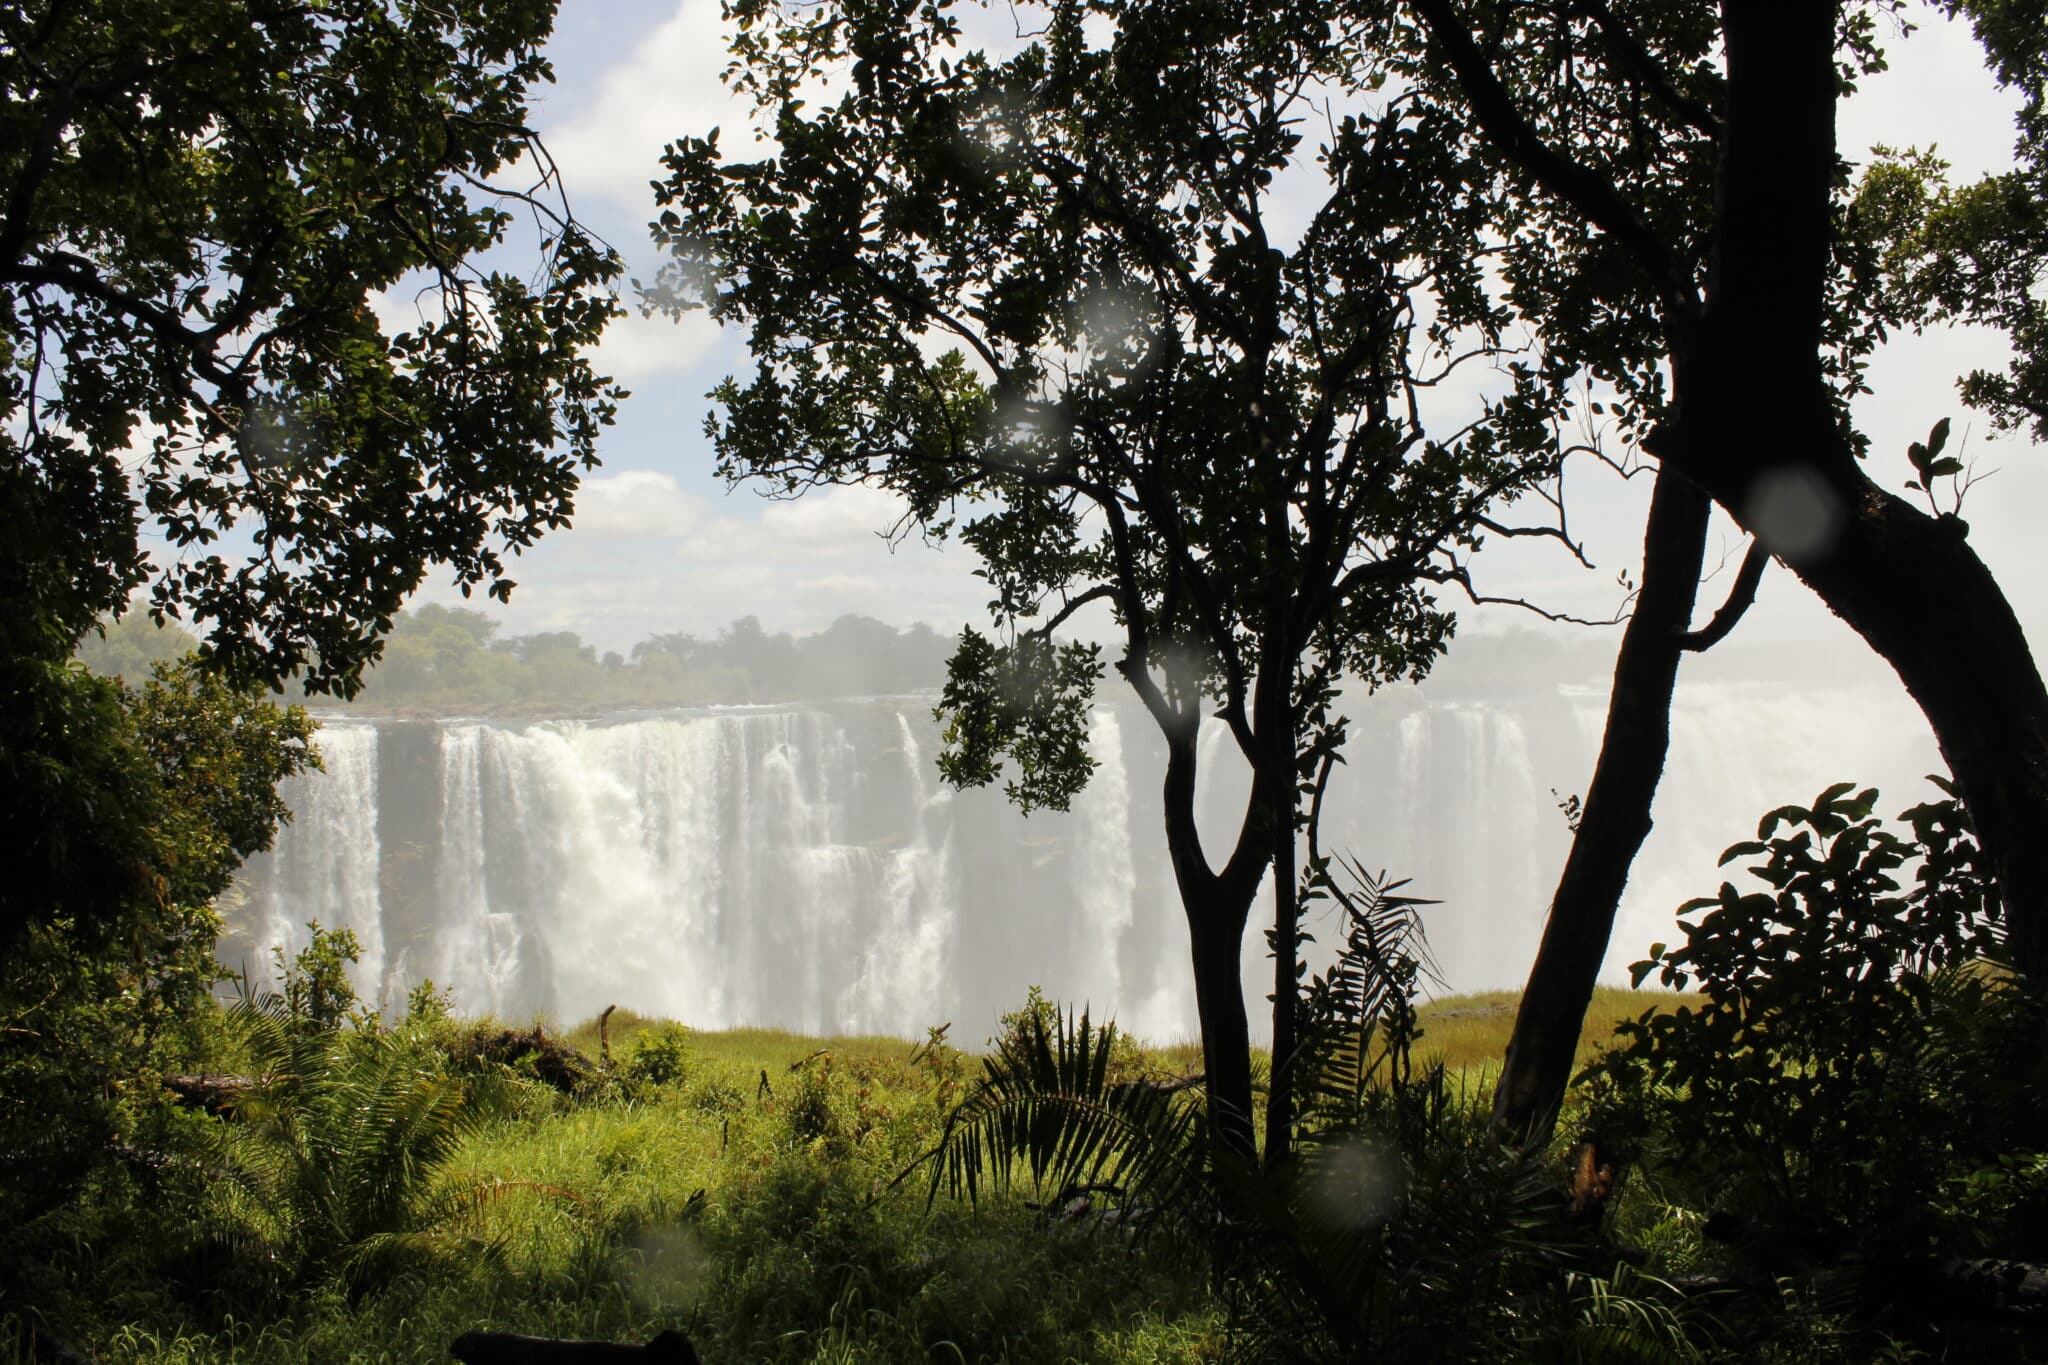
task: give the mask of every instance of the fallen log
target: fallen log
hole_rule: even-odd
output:
[[[642,1345],[589,1340],[553,1339],[498,1332],[469,1332],[457,1338],[450,1346],[452,1356],[466,1365],[702,1365],[694,1348],[684,1333],[672,1329],[661,1332]]]
[[[1897,1276],[1892,1287],[1897,1292],[1909,1284],[1916,1286],[1926,1298],[1942,1303],[1943,1316],[1974,1316],[1991,1320],[2019,1323],[2048,1323],[2048,1267],[2014,1260],[1983,1258],[1953,1258]]]

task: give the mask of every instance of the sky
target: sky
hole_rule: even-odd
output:
[[[518,585],[508,607],[489,606],[507,633],[569,629],[604,648],[623,648],[653,632],[712,634],[736,617],[755,614],[770,630],[812,631],[850,611],[949,631],[985,620],[986,590],[967,551],[883,539],[896,514],[889,496],[863,489],[827,490],[777,502],[719,480],[703,428],[709,388],[744,363],[744,339],[695,314],[680,323],[635,315],[613,324],[597,362],[633,391],[601,445],[603,468],[584,480],[572,529],[552,534],[511,568]],[[646,233],[661,148],[672,139],[722,126],[728,150],[741,138],[747,116],[718,81],[726,47],[717,0],[568,0],[550,49],[558,80],[537,105],[536,122],[564,177],[575,213],[621,251],[633,276],[650,279],[660,260]],[[1994,333],[1956,331],[1895,341],[1876,357],[1857,417],[1873,439],[1872,474],[1895,489],[1911,476],[1904,446],[1950,415],[1965,459],[1998,472],[1974,490],[1964,508],[1972,536],[2035,639],[2048,627],[2048,545],[2033,531],[2048,488],[2048,463],[2021,438],[1987,439],[1985,421],[1962,408],[1952,388],[1958,373],[2000,363],[2004,347]],[[1842,111],[1840,146],[1855,161],[1873,144],[1936,146],[1963,180],[2009,164],[2014,101],[1991,82],[1967,29],[1923,8],[1917,33],[1891,44],[1892,69],[1868,82]],[[1570,515],[1597,568],[1587,572],[1557,552],[1519,544],[1482,555],[1476,570],[1483,588],[1513,591],[1581,615],[1607,617],[1620,602],[1615,575],[1638,564],[1648,477],[1624,482],[1589,463],[1573,471]],[[1736,639],[1752,647],[1793,641],[1840,649],[1843,669],[1868,675],[1876,666],[1865,648],[1782,568],[1774,567]],[[1739,530],[1719,519],[1708,562],[1727,561],[1701,594],[1702,613],[1715,606],[1742,550]],[[1464,610],[1463,632],[1535,627],[1535,619],[1514,609]],[[1001,5],[977,20],[995,42],[1007,38],[1011,15]],[[432,580],[416,601],[461,601],[449,587]]]

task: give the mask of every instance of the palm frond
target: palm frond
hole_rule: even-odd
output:
[[[1417,910],[1435,900],[1400,893],[1410,882],[1372,873],[1351,858],[1318,865],[1310,895],[1332,901],[1343,914],[1343,931],[1333,967],[1310,980],[1302,1004],[1301,1047],[1293,1062],[1306,1126],[1344,1129],[1356,1124],[1367,1095],[1410,1080],[1408,1044],[1416,1034],[1414,1000],[1423,981],[1440,981]]]
[[[1712,1320],[1695,1307],[1688,1308],[1675,1285],[1623,1263],[1605,1277],[1574,1273],[1566,1281],[1572,1320],[1562,1337],[1563,1346],[1580,1365],[1694,1365],[1709,1358],[1698,1344],[1695,1322],[1712,1327]]]
[[[1110,1062],[1117,1035],[1114,1023],[1097,1027],[1084,1015],[1057,1015],[1049,1031],[1043,1019],[1032,1018],[1015,1034],[1000,1040],[976,1086],[950,1115],[937,1146],[910,1169],[930,1164],[929,1201],[942,1189],[972,1201],[1009,1190],[1018,1166],[1028,1171],[1035,1191],[1065,1197],[1072,1191],[1111,1192],[1127,1209],[1188,1210],[1202,1202],[1204,1159],[1199,1109],[1177,1087],[1112,1078]]]

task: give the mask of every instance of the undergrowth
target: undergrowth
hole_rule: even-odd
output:
[[[969,1203],[897,1178],[929,1150],[982,1067],[937,1030],[930,1039],[810,1038],[763,1029],[710,1033],[614,1012],[603,1059],[595,1020],[543,1041],[576,1045],[590,1069],[558,1074],[492,1044],[536,1035],[453,1016],[427,991],[399,1021],[378,1020],[331,993],[337,936],[317,935],[294,1000],[252,1001],[224,1013],[198,1066],[266,1077],[222,1114],[150,1104],[129,1157],[101,1168],[87,1196],[22,1231],[5,1267],[19,1282],[0,1317],[0,1363],[32,1359],[32,1323],[108,1363],[444,1362],[452,1338],[479,1329],[636,1342],[670,1326],[688,1331],[707,1362],[1055,1361],[1155,1364],[1224,1359],[1229,1334],[1208,1266],[1184,1241],[1133,1237],[1092,1220],[1049,1218],[1021,1187]],[[1189,1049],[1119,1043],[1114,1066],[1131,1077],[1184,1078]],[[1036,995],[1004,1024],[1015,1032],[1052,1008]]]

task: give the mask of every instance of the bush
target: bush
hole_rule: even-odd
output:
[[[1747,869],[1765,888],[1744,894],[1731,883],[1681,908],[1686,941],[1634,965],[1636,983],[1655,973],[1666,987],[1700,990],[1705,1003],[1621,1024],[1620,1045],[1588,1071],[1607,1127],[1663,1152],[1719,1218],[1711,1227],[1772,1269],[1832,1260],[1850,1251],[1875,1260],[1990,1244],[2013,1247],[2017,1223],[1969,1228],[1958,1212],[2000,1209],[1974,1194],[2011,1186],[2029,1208],[2028,1160],[2044,1146],[2037,1115],[2048,1098],[2048,1072],[2037,1046],[2044,1020],[2040,1000],[2000,965],[1994,901],[1967,818],[1946,783],[1943,798],[1902,813],[1909,837],[1890,831],[1871,815],[1878,793],[1841,784],[1822,792],[1811,808],[1784,806],[1763,817],[1757,839],[1730,847],[1721,862],[1757,856]]]
[[[1060,1006],[1045,996],[1038,985],[1030,985],[1025,1001],[1017,1008],[1000,1015],[996,1034],[989,1041],[989,1052],[997,1053],[1008,1047],[1013,1050],[1029,1046],[1034,1038],[1051,1038],[1057,1035],[1062,1016]],[[1107,1063],[1112,1081],[1135,1080],[1148,1069],[1143,1048],[1138,1039],[1119,1029],[1114,1032]],[[941,1041],[935,1036],[932,1043],[935,1049]]]
[[[694,1067],[693,1049],[690,1041],[691,1031],[680,1023],[666,1020],[641,1031],[624,1066],[625,1077],[631,1082],[650,1087],[661,1087],[679,1085]]]

